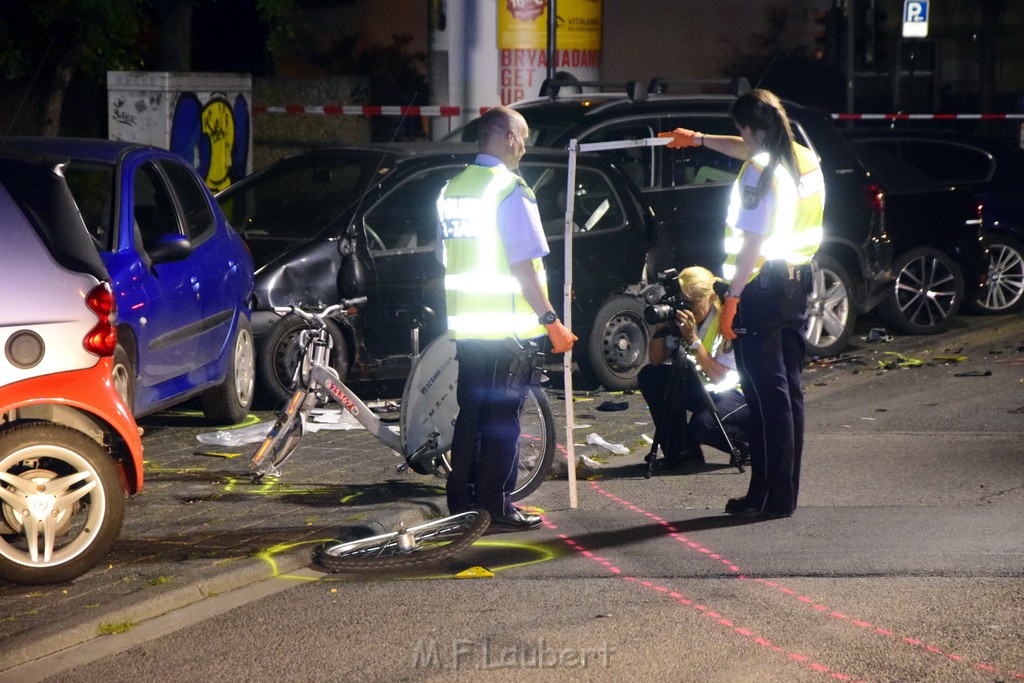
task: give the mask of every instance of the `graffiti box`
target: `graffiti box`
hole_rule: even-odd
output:
[[[218,192],[252,171],[251,78],[249,74],[221,73],[122,72],[107,71],[108,133],[110,139],[137,142],[171,149],[189,160],[205,180],[211,191]]]

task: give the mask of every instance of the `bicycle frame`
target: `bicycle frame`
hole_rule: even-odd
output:
[[[343,382],[330,362],[333,344],[325,321],[332,315],[358,305],[366,299],[355,299],[330,306],[317,314],[297,307],[275,309],[282,314],[293,313],[310,326],[300,332],[301,358],[294,375],[296,391],[250,460],[256,482],[266,475],[281,476],[280,466],[298,446],[306,432],[306,420],[313,409],[327,401],[337,402],[378,440],[401,457],[396,469],[399,473],[412,469],[420,474],[431,474],[443,478],[450,474],[450,461],[445,455],[450,448],[457,414],[457,366],[454,343],[446,336],[437,338],[416,356],[404,389],[400,414],[400,429],[396,431],[391,424],[383,421],[367,407],[354,391]],[[555,455],[555,436],[551,409],[540,387],[531,387],[530,416],[533,433],[520,440],[520,448],[528,450],[528,455],[521,458],[513,500],[519,500],[533,492],[548,475]]]

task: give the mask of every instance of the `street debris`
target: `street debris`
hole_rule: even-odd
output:
[[[993,375],[991,370],[985,370],[983,371],[969,371],[954,373],[953,377],[985,377]]]
[[[628,455],[630,451],[627,447],[622,444],[616,444],[608,442],[595,432],[593,432],[588,435],[586,440],[588,444],[596,445],[616,455]]]
[[[884,328],[871,328],[866,336],[863,336],[861,339],[866,342],[888,342],[893,341],[895,337]]]

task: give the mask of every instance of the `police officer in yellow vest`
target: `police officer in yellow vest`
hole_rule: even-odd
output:
[[[643,366],[638,375],[638,386],[649,408],[656,430],[658,444],[664,456],[663,465],[669,469],[705,463],[701,443],[729,453],[731,444],[738,445],[745,454],[749,440],[747,432],[748,408],[740,391],[733,346],[720,333],[720,300],[714,289],[717,278],[708,270],[697,265],[682,269],[677,278],[681,293],[689,302],[689,308],[675,311],[675,320],[656,325],[648,350],[649,365]],[[681,345],[701,373],[696,377],[675,365]],[[728,442],[708,408],[698,378],[709,394],[728,437]]]
[[[529,128],[521,114],[505,106],[488,110],[479,120],[479,153],[474,162],[446,184],[438,199],[442,257],[446,270],[445,285],[449,333],[456,342],[458,366],[457,398],[460,410],[455,426],[451,455],[452,471],[447,481],[447,503],[452,514],[479,508],[490,513],[492,524],[513,529],[528,529],[540,526],[541,518],[514,507],[509,496],[516,482],[518,459],[519,415],[528,385],[509,392],[507,382],[514,354],[508,339],[528,340],[548,335],[555,353],[568,351],[576,339],[556,317],[549,300],[542,258],[549,253],[533,192],[513,171],[524,153]]]
[[[750,410],[750,434],[751,478],[746,496],[728,500],[726,513],[747,517],[789,517],[797,506],[804,433],[804,407],[800,376],[804,361],[807,299],[812,287],[811,260],[821,242],[825,184],[816,155],[795,142],[788,117],[779,99],[768,90],[756,89],[740,96],[731,106],[730,115],[741,136],[706,135],[683,128],[662,135],[674,138],[668,147],[704,146],[746,161],[734,185],[726,223],[726,262],[722,272],[731,282],[722,315],[721,331],[728,338],[734,338],[742,388]]]

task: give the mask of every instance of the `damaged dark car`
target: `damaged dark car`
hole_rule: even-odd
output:
[[[281,316],[273,309],[297,304],[326,306],[343,298],[367,295],[367,306],[332,330],[336,350],[334,364],[340,376],[352,381],[402,379],[407,375],[415,352],[446,330],[443,268],[437,257],[436,199],[445,182],[475,159],[476,145],[421,144],[349,146],[317,149],[286,158],[221,192],[216,200],[252,249],[257,269],[252,324],[257,346],[257,381],[265,400],[285,398],[298,360],[297,345],[301,327],[293,316]],[[643,302],[625,292],[641,281],[653,223],[635,185],[607,158],[583,156],[577,162],[575,185],[573,327],[579,338],[574,355],[585,378],[611,389],[635,388],[635,376],[646,360],[650,331],[643,319]],[[568,158],[565,152],[533,149],[521,160],[520,173],[535,192],[551,253],[545,260],[551,301],[562,315]]]

